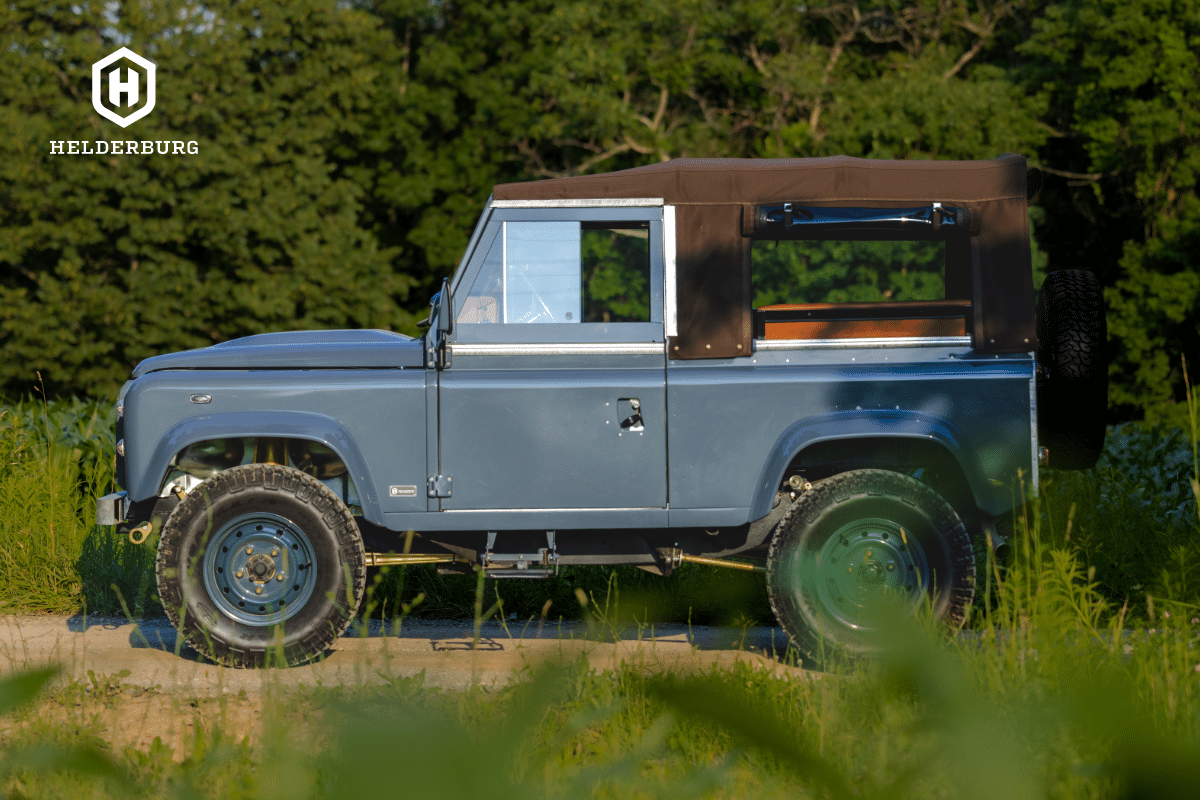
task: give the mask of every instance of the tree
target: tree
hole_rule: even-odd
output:
[[[400,305],[413,281],[393,268],[394,254],[360,226],[362,192],[338,157],[361,133],[360,117],[376,100],[378,68],[366,55],[382,37],[376,20],[364,12],[311,1],[256,4],[175,2],[5,5],[0,13],[5,81],[0,88],[0,182],[6,196],[0,211],[0,326],[6,358],[0,366],[0,393],[28,393],[39,370],[50,394],[82,393],[111,396],[137,360],[162,352],[202,346],[257,332],[295,328],[396,327],[412,321]],[[124,129],[100,117],[91,106],[91,64],[124,44],[157,65],[158,98],[153,113]],[[195,141],[198,154],[95,156],[51,154],[51,141]]]
[[[1032,35],[1022,49],[1031,60],[1023,75],[1028,90],[1040,92],[1050,104],[1046,122],[1054,132],[1041,155],[1052,178],[1045,192],[1047,247],[1054,268],[1080,267],[1096,271],[1106,288],[1110,342],[1110,407],[1113,417],[1185,422],[1179,354],[1186,353],[1192,364],[1200,363],[1200,277],[1197,273],[1197,255],[1200,251],[1200,201],[1196,197],[1200,161],[1200,7],[1185,0],[1098,0],[1088,3],[1055,3],[1036,19]]]

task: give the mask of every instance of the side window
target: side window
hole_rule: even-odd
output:
[[[648,222],[504,221],[459,312],[457,322],[523,324],[598,322],[649,322],[651,318],[650,240]]]
[[[751,266],[755,312],[755,337],[770,339],[818,339],[944,336],[965,336],[971,327],[969,215],[966,210],[934,204],[907,209],[833,208],[786,203],[755,207],[752,225]]]
[[[502,310],[504,322],[522,324],[547,323],[569,323],[581,321],[580,223],[572,221],[559,222],[505,222],[503,234],[505,240],[504,277],[504,306]]]
[[[615,223],[583,223],[581,237],[584,318],[586,322],[649,322],[651,289],[649,228],[646,222]]]
[[[483,265],[461,308],[456,321],[460,323],[497,323],[501,321],[500,311],[503,295],[503,234],[496,236],[493,244],[485,258]]]
[[[929,301],[946,299],[946,243],[941,241],[758,241],[752,243],[752,273],[755,307],[783,304],[870,303],[896,301]]]

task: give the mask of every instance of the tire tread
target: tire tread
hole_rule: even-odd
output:
[[[942,619],[953,625],[960,625],[973,599],[976,567],[969,535],[957,513],[936,491],[912,478],[889,470],[863,469],[838,474],[817,482],[795,500],[779,524],[769,547],[767,563],[768,598],[772,609],[798,651],[813,663],[828,661],[833,654],[851,658],[855,656],[835,642],[828,640],[805,619],[792,593],[779,590],[779,568],[787,549],[793,546],[800,532],[817,521],[827,510],[858,497],[889,497],[916,508],[934,509],[933,522],[944,537],[951,557],[954,575],[951,586],[945,589],[946,601]]]
[[[1104,351],[1107,339],[1102,290],[1095,274],[1082,270],[1059,270],[1048,275],[1038,295],[1036,315],[1039,344],[1037,358],[1040,368],[1037,382],[1039,439],[1050,449],[1050,466],[1065,469],[1087,469],[1095,464],[1103,448],[1107,402],[1107,367]]]
[[[351,576],[351,594],[343,610],[331,624],[314,625],[312,631],[286,644],[283,655],[284,661],[291,666],[318,660],[348,627],[365,592],[366,560],[360,531],[348,508],[319,480],[296,469],[274,464],[249,464],[218,472],[182,499],[163,526],[156,558],[156,575],[160,599],[169,620],[191,646],[218,663],[234,667],[258,667],[266,664],[273,649],[270,644],[262,649],[239,649],[220,640],[201,621],[187,617],[181,579],[177,574],[184,523],[196,514],[204,513],[214,500],[256,488],[290,494],[298,502],[314,509],[336,537],[341,557]]]

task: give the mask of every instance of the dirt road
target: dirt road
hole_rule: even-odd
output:
[[[352,628],[319,663],[287,669],[253,670],[223,668],[200,660],[195,651],[180,642],[166,619],[146,619],[135,624],[122,617],[0,616],[0,668],[4,672],[53,663],[63,666],[63,680],[85,680],[90,669],[95,675],[117,675],[128,669],[121,683],[196,697],[259,691],[271,685],[356,685],[425,672],[425,685],[459,690],[475,684],[504,685],[518,670],[549,660],[573,660],[584,654],[593,668],[602,669],[632,662],[650,670],[692,670],[744,661],[775,672],[801,672],[786,665],[786,636],[775,628],[730,629],[678,626],[630,627],[620,632],[620,641],[600,641],[600,632],[578,623],[546,623],[539,634],[536,623],[485,624],[478,648],[472,650],[473,630],[471,622],[406,620],[398,635],[375,622],[365,634]]]

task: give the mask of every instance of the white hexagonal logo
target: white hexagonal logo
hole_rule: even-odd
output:
[[[92,96],[93,106],[100,115],[124,128],[147,115],[153,110],[155,103],[156,65],[125,47],[118,50],[94,64],[92,68]],[[146,82],[145,105],[124,117],[103,103],[105,70],[124,57],[145,71]],[[117,108],[137,106],[140,94],[140,73],[131,68],[118,66],[107,73],[109,103]]]

